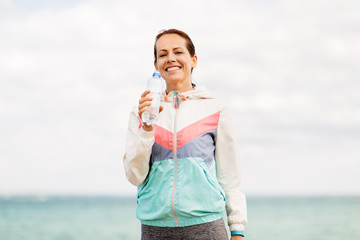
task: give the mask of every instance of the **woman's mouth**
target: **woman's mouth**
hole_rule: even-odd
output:
[[[169,67],[164,70],[167,72],[173,72],[178,70],[182,68],[178,66],[173,66],[175,67]]]

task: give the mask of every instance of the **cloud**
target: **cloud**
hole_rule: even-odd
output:
[[[356,149],[359,144],[359,71],[357,65],[360,59],[358,21],[358,6],[356,1],[305,1],[299,2],[277,1],[221,1],[185,1],[181,4],[158,1],[87,1],[65,2],[60,6],[53,2],[29,6],[17,1],[1,1],[0,30],[3,34],[0,40],[0,143],[4,148],[0,153],[1,164],[6,167],[0,168],[0,192],[43,191],[57,192],[134,193],[136,189],[126,182],[122,167],[122,158],[129,111],[137,102],[153,69],[153,40],[158,31],[165,28],[176,27],[188,32],[196,45],[199,61],[193,77],[197,84],[204,85],[226,101],[233,114],[243,162],[244,190],[253,194],[269,193],[268,188],[278,193],[317,193],[360,193],[357,185],[347,186],[347,179],[360,181],[353,169],[360,166],[360,156]],[[343,176],[335,179],[334,175]]]

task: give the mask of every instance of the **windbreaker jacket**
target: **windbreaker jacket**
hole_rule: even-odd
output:
[[[126,152],[123,159],[126,176],[131,183],[138,186],[137,207],[137,218],[141,220],[142,224],[167,227],[187,226],[214,221],[221,218],[226,205],[228,223],[231,231],[243,231],[247,219],[245,195],[239,189],[241,179],[240,172],[238,149],[228,113],[222,104],[203,88],[198,88],[183,93],[171,92],[162,99],[163,110],[159,116],[153,132],[145,131],[142,127],[142,122],[139,117],[137,106],[130,114],[129,124],[126,147]]]

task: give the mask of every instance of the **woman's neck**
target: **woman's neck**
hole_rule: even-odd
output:
[[[170,85],[168,83],[166,90],[166,92],[167,94],[171,92],[171,91],[184,92],[188,91],[193,89],[193,87],[191,83],[191,81],[189,84],[181,85],[182,84]]]

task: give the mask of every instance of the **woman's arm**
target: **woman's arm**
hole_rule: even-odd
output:
[[[148,131],[143,128],[137,109],[134,109],[130,114],[128,128],[125,153],[123,159],[125,171],[127,178],[130,182],[136,186],[139,186],[145,179],[148,173],[149,169],[149,163],[153,142],[154,144],[154,130]]]
[[[218,180],[224,191],[226,196],[226,208],[228,219],[228,224],[230,228],[230,231],[244,231],[244,226],[247,221],[247,211],[245,195],[240,190],[241,176],[238,146],[235,139],[235,132],[231,124],[231,120],[228,112],[225,107],[221,112],[217,131],[215,155]]]
[[[155,142],[154,137],[154,125],[147,125],[142,123],[141,117],[144,112],[151,103],[152,98],[147,95],[151,92],[147,90],[141,94],[138,107],[131,112],[129,120],[127,137],[126,146],[126,152],[123,158],[126,176],[131,183],[138,186],[144,181],[149,171],[149,162],[153,143]],[[160,106],[159,113],[164,109]]]

